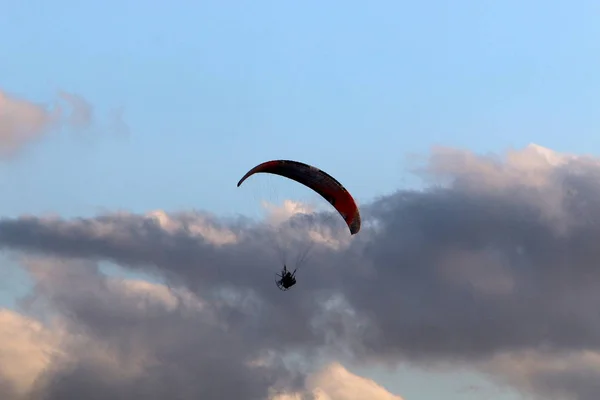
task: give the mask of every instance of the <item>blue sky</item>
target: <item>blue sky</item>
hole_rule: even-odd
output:
[[[250,212],[250,196],[234,187],[240,176],[253,165],[270,158],[293,158],[317,165],[340,179],[361,203],[414,182],[406,172],[406,154],[425,154],[432,145],[457,146],[485,152],[536,143],[565,152],[599,153],[600,47],[599,3],[595,1],[427,1],[415,2],[379,1],[371,3],[348,1],[205,1],[140,2],[131,0],[94,2],[38,1],[4,3],[0,7],[0,90],[37,102],[53,102],[59,89],[80,94],[92,104],[99,125],[87,136],[57,131],[0,170],[0,183],[6,189],[0,209],[4,215],[55,213],[71,216],[94,214],[102,210],[205,209],[220,213]],[[456,380],[413,371],[394,375],[370,371],[380,382],[411,400],[461,400],[475,398],[457,392],[476,379],[466,375]],[[130,135],[113,135],[101,121],[122,107]],[[509,400],[517,397],[496,395],[497,400]]]

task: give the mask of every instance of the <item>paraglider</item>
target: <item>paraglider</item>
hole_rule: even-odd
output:
[[[251,176],[258,173],[264,173],[278,175],[295,181],[311,189],[330,203],[336,210],[344,220],[352,236],[360,232],[361,224],[361,219],[359,210],[354,199],[344,186],[331,176],[325,172],[313,166],[296,161],[288,160],[273,160],[259,164],[246,173],[237,184],[238,188],[247,179]],[[297,269],[291,274],[284,263],[282,273],[277,275],[280,279],[276,281],[278,287],[282,290],[287,290],[293,286],[296,282],[295,274]]]
[[[284,264],[281,274],[277,274],[277,275],[280,279],[275,282],[280,290],[285,291],[289,290],[292,286],[296,284],[296,281],[295,276],[296,270],[293,271],[295,272],[290,273],[287,269],[286,265]]]

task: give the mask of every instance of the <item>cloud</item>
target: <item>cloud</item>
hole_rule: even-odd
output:
[[[45,328],[42,324],[35,320],[5,309],[0,309],[0,383],[0,393],[4,393],[2,398],[7,399],[25,396],[29,391],[37,378],[44,370],[49,365],[60,340],[59,334]]]
[[[15,389],[7,399],[62,399],[67,398],[110,399],[144,398],[149,400],[170,398],[191,399],[201,398],[264,399],[276,397],[275,391],[295,390],[301,394],[304,373],[283,361],[283,352],[274,352],[271,346],[250,346],[241,324],[252,312],[253,305],[247,303],[247,299],[223,298],[221,302],[206,303],[197,295],[184,288],[173,288],[138,280],[126,280],[104,275],[93,262],[28,257],[21,261],[36,283],[33,292],[22,304],[30,314],[47,320],[46,326],[33,318],[6,311],[0,313],[2,323],[0,350],[0,377]],[[378,395],[372,399],[395,399],[399,397],[385,397],[387,392],[373,383],[348,373],[338,364],[310,378],[305,385],[308,392],[327,393],[330,397],[316,397],[322,399],[351,400],[347,393],[348,388]],[[338,389],[332,388],[330,378],[341,384]]]
[[[332,363],[322,370],[308,377],[306,384],[306,393],[295,393],[276,396],[272,400],[302,400],[302,396],[311,395],[316,400],[362,400],[366,399],[375,400],[403,400],[400,396],[394,395],[372,380],[361,377],[351,373],[338,363]]]
[[[53,124],[57,122],[59,115],[58,109],[49,110],[43,106],[10,96],[5,93],[0,91],[0,157],[4,158],[12,156],[24,146],[38,138],[48,130]]]
[[[82,129],[86,128],[92,124],[93,112],[92,106],[89,102],[79,95],[62,91],[59,91],[59,98],[68,104],[72,110],[71,114],[67,117],[66,122],[72,127],[76,129]]]
[[[36,382],[33,398],[55,399],[70,398],[85,398],[94,399],[139,397],[149,399],[180,398],[232,398],[263,399],[267,389],[263,380],[267,370],[275,377],[280,372],[272,367],[252,367],[245,365],[257,356],[256,349],[244,347],[242,342],[243,336],[228,332],[233,328],[219,313],[230,310],[226,305],[206,304],[186,290],[170,290],[163,286],[145,282],[123,281],[103,276],[94,263],[41,259],[29,259],[23,262],[36,280],[34,292],[27,302],[31,311],[43,309],[43,315],[53,314],[65,331],[71,333],[61,341],[61,351],[69,357],[51,362]],[[234,386],[229,376],[237,381]]]
[[[27,146],[39,140],[50,131],[68,127],[79,132],[89,128],[93,125],[93,109],[89,102],[80,95],[63,91],[59,92],[57,98],[53,101],[51,106],[36,103],[10,95],[0,90],[0,158],[6,159],[16,156]],[[129,130],[123,119],[122,110],[118,110],[113,116],[109,129],[124,132]]]
[[[27,217],[0,220],[0,244],[3,248],[65,258],[112,262],[138,270],[156,274],[174,287],[182,287],[200,297],[219,322],[208,326],[191,317],[186,331],[194,331],[193,339],[179,332],[168,340],[187,345],[166,350],[160,361],[200,371],[209,375],[207,367],[187,358],[190,348],[208,352],[206,357],[231,381],[213,387],[218,391],[243,387],[259,399],[271,385],[295,386],[308,372],[304,369],[263,367],[261,371],[240,367],[255,360],[276,359],[284,365],[289,354],[302,354],[303,364],[312,365],[318,357],[352,358],[356,362],[409,362],[430,366],[460,363],[482,367],[498,361],[498,355],[596,353],[600,344],[600,320],[595,306],[600,300],[600,247],[600,167],[596,158],[561,154],[533,145],[509,152],[502,157],[441,148],[434,149],[430,161],[416,171],[434,185],[422,191],[402,190],[363,206],[364,230],[341,246],[327,246],[310,233],[316,230],[331,238],[349,235],[322,214],[298,213],[290,218],[278,218],[277,231],[292,249],[311,247],[311,260],[300,269],[297,288],[283,294],[275,289],[271,276],[280,266],[273,252],[273,225],[243,220],[227,220],[202,212],[135,214],[110,214],[88,219],[54,219]],[[585,375],[593,372],[593,363],[551,371],[572,378],[542,383],[543,370],[523,375],[529,384],[518,387],[554,398],[590,399],[595,386]],[[100,295],[93,301],[64,300],[63,306],[91,331],[110,336],[110,329],[116,329],[98,307],[108,301]],[[167,317],[149,322],[145,332],[176,324]],[[178,378],[174,374],[152,380],[155,390]],[[71,283],[63,292],[77,292],[81,284]],[[135,389],[123,386],[120,393],[128,393]],[[124,315],[116,320],[132,318]]]
[[[114,132],[119,135],[126,136],[130,135],[131,131],[129,126],[124,117],[125,110],[122,106],[111,111],[109,118],[109,122],[108,129],[109,131]]]
[[[596,350],[586,350],[578,352],[556,352],[549,348],[535,351],[531,350],[514,353],[499,354],[483,368],[499,381],[521,389],[536,395],[535,399],[559,398],[570,399],[581,399],[585,400],[597,398],[600,388],[600,353]]]

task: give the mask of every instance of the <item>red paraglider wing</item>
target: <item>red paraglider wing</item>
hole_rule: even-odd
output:
[[[293,180],[310,188],[319,194],[333,206],[340,214],[344,219],[352,235],[359,232],[361,225],[361,220],[359,211],[355,201],[348,191],[334,178],[320,169],[300,162],[288,160],[273,160],[258,165],[247,172],[237,184],[238,188],[247,178],[257,173],[267,173],[279,175]]]

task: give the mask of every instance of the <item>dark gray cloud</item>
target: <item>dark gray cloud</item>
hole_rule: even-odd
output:
[[[189,331],[201,333],[194,343],[198,352],[224,347],[223,355],[207,353],[206,358],[232,382],[248,382],[248,392],[263,396],[265,388],[277,381],[268,370],[253,374],[240,366],[259,351],[283,354],[291,349],[310,356],[326,350],[342,352],[359,360],[411,360],[418,363],[449,361],[484,363],[500,355],[550,349],[558,354],[597,351],[600,344],[600,317],[596,305],[600,300],[599,242],[600,238],[600,168],[593,158],[561,156],[533,146],[501,158],[448,149],[436,149],[428,164],[417,171],[432,182],[432,187],[421,191],[402,190],[363,206],[365,229],[342,249],[316,244],[310,262],[300,273],[298,287],[282,294],[273,287],[272,273],[278,266],[269,250],[267,226],[239,221],[223,221],[211,215],[183,213],[170,215],[168,221],[141,215],[106,215],[91,219],[64,220],[29,217],[0,220],[0,245],[7,249],[86,259],[109,260],[129,267],[159,274],[172,284],[185,286],[208,301],[232,336],[191,319]],[[84,326],[106,338],[128,325],[122,321],[117,329],[110,312],[96,313],[101,300],[83,303],[67,298],[59,304]],[[168,366],[206,371],[193,356],[187,359],[191,339],[186,336],[168,339],[187,345],[168,350],[163,359]],[[541,372],[529,381],[529,389],[562,395],[555,373]],[[577,382],[566,398],[591,399],[584,371],[563,382]],[[315,221],[293,220],[296,245],[309,236],[299,234],[315,227]],[[322,233],[342,237],[345,231],[338,226],[322,225]],[[152,382],[171,382],[181,374],[153,376]],[[148,331],[177,322],[160,318]],[[129,387],[113,392],[143,395]],[[264,383],[253,393],[250,382]],[[81,376],[69,375],[75,386]],[[195,374],[198,380],[211,374]]]
[[[37,281],[32,295],[24,301],[31,313],[40,312],[47,316],[52,309],[59,313],[62,331],[69,333],[61,341],[60,351],[37,380],[33,398],[46,400],[72,398],[103,399],[129,399],[133,398],[158,399],[176,398],[185,399],[205,398],[210,399],[265,399],[271,387],[281,385],[288,389],[298,388],[302,383],[276,359],[265,365],[255,365],[269,348],[263,345],[250,346],[243,332],[249,330],[243,326],[253,308],[242,299],[224,299],[219,302],[202,302],[180,290],[167,290],[163,287],[132,281],[121,281],[101,275],[95,262],[33,259],[24,263]]]

